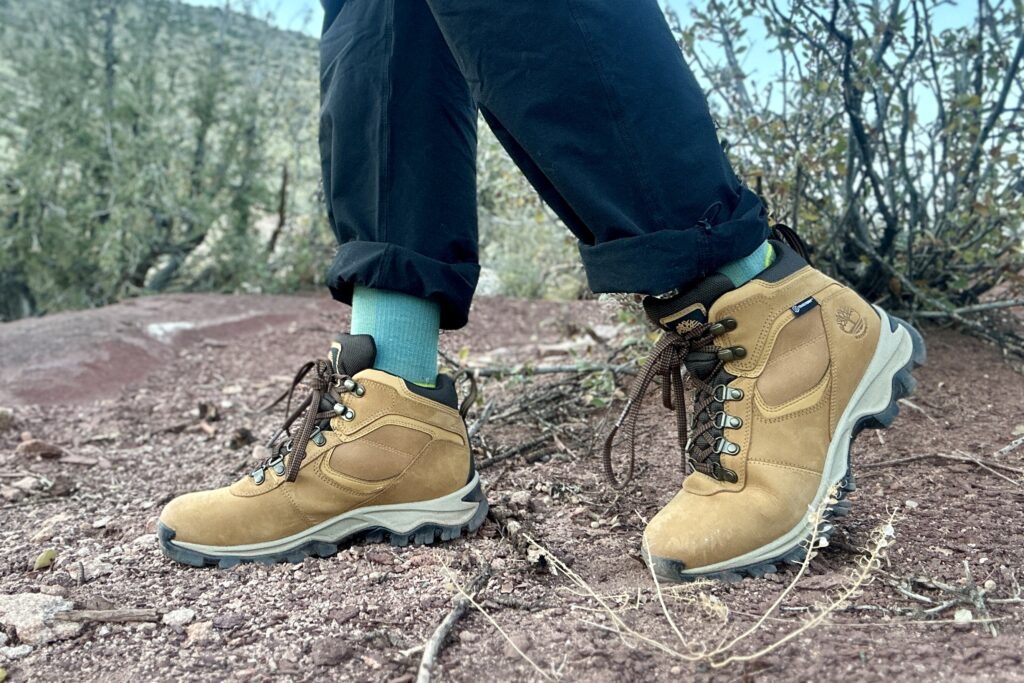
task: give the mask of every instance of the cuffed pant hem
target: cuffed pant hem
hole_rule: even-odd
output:
[[[479,277],[480,266],[473,263],[450,264],[430,258],[409,249],[392,244],[366,241],[351,241],[341,245],[328,272],[327,284],[334,299],[351,305],[354,285],[399,292],[438,303],[440,307],[440,328],[445,329],[458,329],[466,324],[473,294]]]
[[[748,190],[744,190],[741,205],[731,219],[717,225],[664,230],[636,236],[617,239],[591,246],[581,243],[579,249],[591,290],[598,293],[621,292],[656,295],[687,286],[711,274],[727,263],[745,257],[754,251],[768,236],[767,219],[761,202]]]

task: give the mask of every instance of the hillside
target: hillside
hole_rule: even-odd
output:
[[[3,1],[0,10],[0,184],[0,320],[108,303],[131,295],[181,289],[248,290],[290,289],[320,281],[332,244],[318,199],[319,167],[316,142],[318,99],[317,41],[303,34],[276,29],[259,19],[223,9],[194,7],[169,0],[45,0],[29,3]]]

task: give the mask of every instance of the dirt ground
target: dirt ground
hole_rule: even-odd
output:
[[[484,583],[472,606],[443,643],[434,680],[674,681],[679,680],[1024,680],[1024,562],[1024,380],[995,349],[945,329],[925,328],[930,364],[918,372],[919,388],[891,430],[862,433],[855,445],[853,511],[791,589],[798,567],[737,583],[665,587],[660,600],[637,547],[643,525],[677,490],[681,476],[671,416],[651,396],[637,478],[621,495],[604,485],[598,456],[588,454],[588,438],[601,423],[599,376],[486,379],[470,423],[492,404],[474,445],[495,514],[474,537],[436,546],[355,545],[332,558],[295,565],[243,565],[228,571],[186,568],[162,559],[153,532],[160,506],[179,492],[229,483],[253,465],[245,429],[264,440],[282,417],[258,414],[302,362],[323,353],[329,338],[345,323],[344,309],[320,297],[172,296],[0,326],[0,409],[0,429],[0,599],[55,601],[76,618],[17,630],[0,617],[0,666],[11,680],[334,680],[413,681],[424,644],[452,608],[456,587]],[[475,365],[508,366],[531,358],[545,366],[605,360],[621,334],[609,306],[594,302],[556,303],[480,299],[468,328],[442,337],[449,357]],[[888,545],[865,583],[843,593],[877,528]],[[524,538],[530,535],[590,587],[581,588]],[[750,634],[710,659],[681,657],[702,647],[709,651],[749,630]],[[58,552],[49,567],[32,569],[47,549]],[[537,445],[516,454],[508,450],[535,441]],[[780,607],[759,620],[785,591]],[[731,654],[740,660],[715,667]]]

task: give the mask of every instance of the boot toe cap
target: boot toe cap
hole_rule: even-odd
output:
[[[221,490],[209,490],[183,494],[171,500],[162,510],[158,520],[159,525],[173,533],[173,539],[179,542],[206,544],[216,544],[217,528],[223,524],[216,519],[222,506],[217,505]]]

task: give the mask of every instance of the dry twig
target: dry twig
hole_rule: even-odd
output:
[[[470,583],[467,588],[467,592],[460,588],[458,590],[461,595],[455,598],[453,607],[435,630],[430,638],[422,647],[423,653],[418,670],[417,683],[429,683],[432,675],[432,669],[446,639],[458,621],[463,617],[471,603],[470,593],[475,594],[485,586],[491,575],[490,569],[485,567]]]

